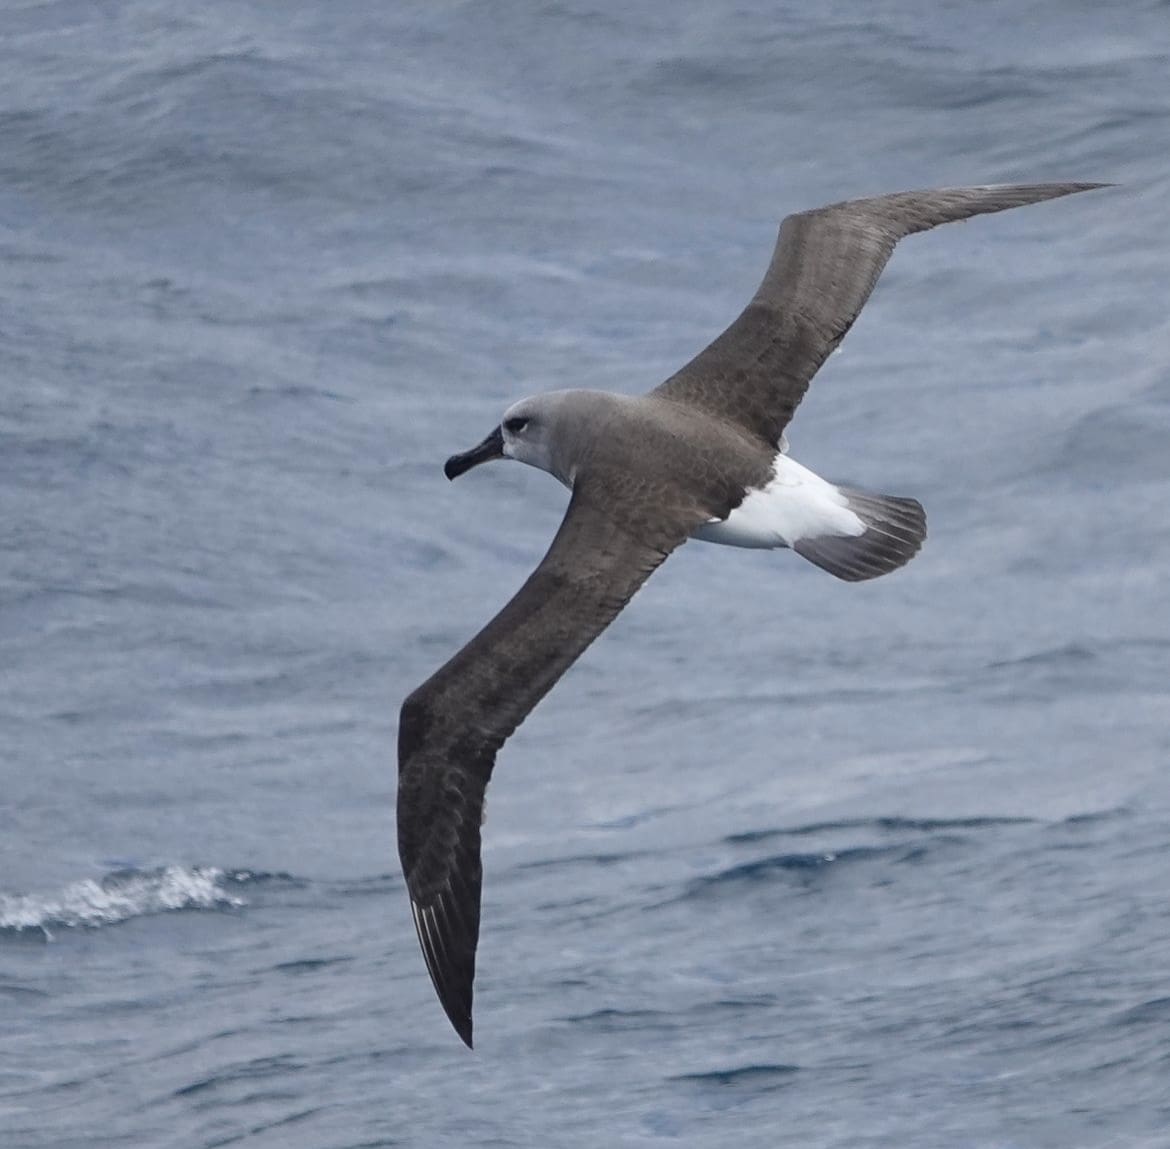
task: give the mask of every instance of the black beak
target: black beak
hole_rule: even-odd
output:
[[[449,480],[453,480],[460,475],[480,464],[503,457],[503,439],[501,427],[497,426],[481,443],[466,452],[451,456],[444,465],[444,473]]]

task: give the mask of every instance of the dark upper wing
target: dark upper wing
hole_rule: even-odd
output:
[[[844,202],[787,217],[782,223],[772,259],[761,285],[743,313],[716,340],[654,392],[732,421],[776,444],[817,370],[853,324],[900,238],[947,223],[1109,185],[1090,183],[1011,185],[916,191]]]
[[[472,991],[479,926],[481,885],[480,830],[485,791],[498,749],[565,671],[616,616],[649,575],[686,536],[693,524],[680,513],[672,523],[617,521],[586,493],[580,479],[564,520],[546,556],[513,599],[477,636],[404,701],[399,724],[398,843],[416,926],[428,970],[446,1013],[465,1044],[472,1045]]]

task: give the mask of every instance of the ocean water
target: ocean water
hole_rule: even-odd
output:
[[[1123,1149],[1170,1145],[1170,107],[1170,7],[1163,0],[954,3],[422,4],[39,0],[3,4],[0,28],[0,1139],[2,1149],[447,1146]],[[566,502],[559,485],[527,467],[491,467],[448,485],[441,461],[483,437],[511,399],[553,386],[648,390],[716,335],[754,291],[784,213],[851,196],[929,185],[1044,179],[1110,180],[1119,187],[938,230],[902,245],[857,326],[815,382],[790,431],[793,457],[831,478],[921,499],[931,520],[927,547],[904,572],[865,585],[843,585],[791,555],[689,545],[672,559],[506,746],[490,791],[475,1053],[461,1047],[436,1004],[415,940],[393,840],[398,703],[497,610],[543,553]]]

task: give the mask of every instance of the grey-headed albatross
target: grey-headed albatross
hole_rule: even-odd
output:
[[[550,472],[572,491],[568,510],[549,550],[517,594],[487,626],[403,702],[399,728],[398,844],[419,941],[441,1005],[463,1042],[472,1045],[472,997],[481,903],[481,823],[486,788],[500,747],[573,662],[613,620],[656,567],[690,537],[744,547],[788,547],[838,578],[854,581],[877,577],[908,563],[926,536],[924,511],[916,500],[871,493],[827,482],[788,457],[785,429],[815,373],[853,324],[900,238],[936,226],[1108,185],[1065,183],[915,191],[844,202],[790,216],[783,221],[768,269],[756,294],[733,324],[676,374],[646,395],[634,397],[581,389],[544,394],[517,401],[481,444],[446,461],[449,480],[490,459],[514,459]]]

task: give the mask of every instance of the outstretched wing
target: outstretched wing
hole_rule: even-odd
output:
[[[566,670],[617,615],[650,574],[687,535],[693,521],[658,522],[641,515],[636,521],[617,521],[601,501],[589,498],[580,479],[564,520],[546,556],[513,599],[477,636],[405,700],[399,720],[398,843],[419,939],[432,981],[449,1019],[467,1046],[472,1045],[472,994],[479,926],[482,872],[480,830],[485,791],[499,748]]]
[[[816,372],[852,326],[900,238],[943,224],[1105,186],[1094,182],[1053,184],[992,186],[905,192],[879,197],[848,201],[789,216],[783,221],[769,268],[755,296],[732,325],[654,393],[698,408],[739,425],[776,444]]]

